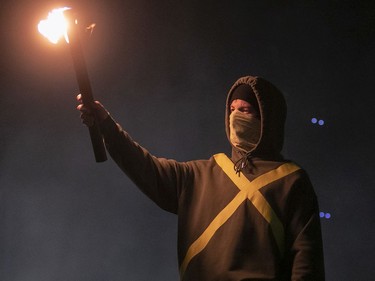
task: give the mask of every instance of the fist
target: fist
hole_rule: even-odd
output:
[[[89,127],[93,126],[95,122],[95,118],[100,123],[104,121],[109,115],[109,113],[108,112],[100,102],[96,101],[89,106],[82,103],[82,98],[81,94],[77,94],[77,100],[79,103],[78,107],[77,105],[77,110],[79,110],[81,114],[80,116],[83,123]]]

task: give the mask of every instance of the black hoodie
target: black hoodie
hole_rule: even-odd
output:
[[[221,280],[225,281],[254,280],[303,280],[320,281],[324,280],[324,270],[322,242],[317,199],[309,179],[305,171],[291,162],[285,161],[281,155],[286,114],[286,104],[280,91],[270,83],[262,78],[248,76],[239,79],[231,88],[228,95],[225,121],[228,137],[229,133],[228,119],[230,112],[229,100],[234,89],[240,84],[251,85],[259,104],[261,124],[261,137],[255,149],[246,155],[233,147],[231,160],[223,154],[218,154],[206,160],[184,162],[154,157],[145,149],[133,141],[127,133],[110,117],[105,120],[101,127],[107,149],[118,165],[147,196],[163,209],[178,215],[178,253],[181,280],[192,281]],[[234,165],[243,159],[249,164],[238,173],[234,173]]]

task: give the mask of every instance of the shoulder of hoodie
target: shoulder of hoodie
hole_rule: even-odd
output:
[[[282,165],[287,163],[291,163],[299,167],[299,169],[293,173],[297,178],[304,177],[308,177],[306,170],[300,165],[290,160],[268,160],[260,158],[253,158],[254,165],[259,172],[256,173],[255,177],[268,172],[272,170],[276,169]],[[199,169],[203,169],[215,166],[219,166],[218,165],[215,159],[215,154],[208,159],[191,160],[184,162],[180,162],[180,163],[189,167],[194,170]],[[232,160],[233,164],[234,166],[234,162]]]

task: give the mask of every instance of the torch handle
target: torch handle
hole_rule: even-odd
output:
[[[73,64],[83,104],[89,108],[91,108],[94,103],[94,100],[84,57],[78,32],[77,24],[73,24],[68,35],[69,37],[69,43],[71,55],[73,60]],[[99,124],[94,110],[92,110],[95,118],[93,126],[89,127],[89,131],[92,144],[96,161],[97,162],[103,162],[107,160],[107,157],[102,135],[101,134]]]
[[[104,145],[102,136],[97,122],[95,119],[95,123],[93,127],[89,127],[89,131],[92,144],[96,161],[97,162],[103,162],[107,160],[106,150]]]

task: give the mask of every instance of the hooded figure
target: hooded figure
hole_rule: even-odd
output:
[[[286,103],[282,94],[278,89],[269,82],[259,77],[246,76],[237,80],[228,93],[226,107],[226,130],[229,141],[231,142],[230,137],[229,121],[231,101],[235,100],[233,96],[245,99],[244,95],[248,94],[250,97],[246,100],[251,103],[256,103],[257,108],[261,124],[260,129],[260,136],[258,142],[252,150],[248,152],[248,156],[258,156],[275,160],[282,159],[281,152],[283,146],[284,136],[284,125],[286,118]],[[234,146],[232,157],[235,159],[244,155]]]
[[[292,162],[284,160],[281,153],[286,115],[286,104],[280,91],[268,81],[258,77],[247,76],[239,79],[230,89],[227,99],[225,118],[227,137],[232,146],[232,156],[228,157],[222,153],[216,154],[209,159],[183,162],[152,156],[148,151],[132,140],[128,134],[109,116],[101,122],[101,129],[107,149],[118,165],[141,190],[161,208],[178,215],[178,255],[180,270],[180,279],[185,281],[232,280],[304,280],[319,281],[324,280],[324,269],[321,230],[316,196],[306,172]],[[255,113],[249,118],[232,108],[232,102],[237,99],[249,102],[253,107]],[[105,110],[99,105],[97,110]]]

